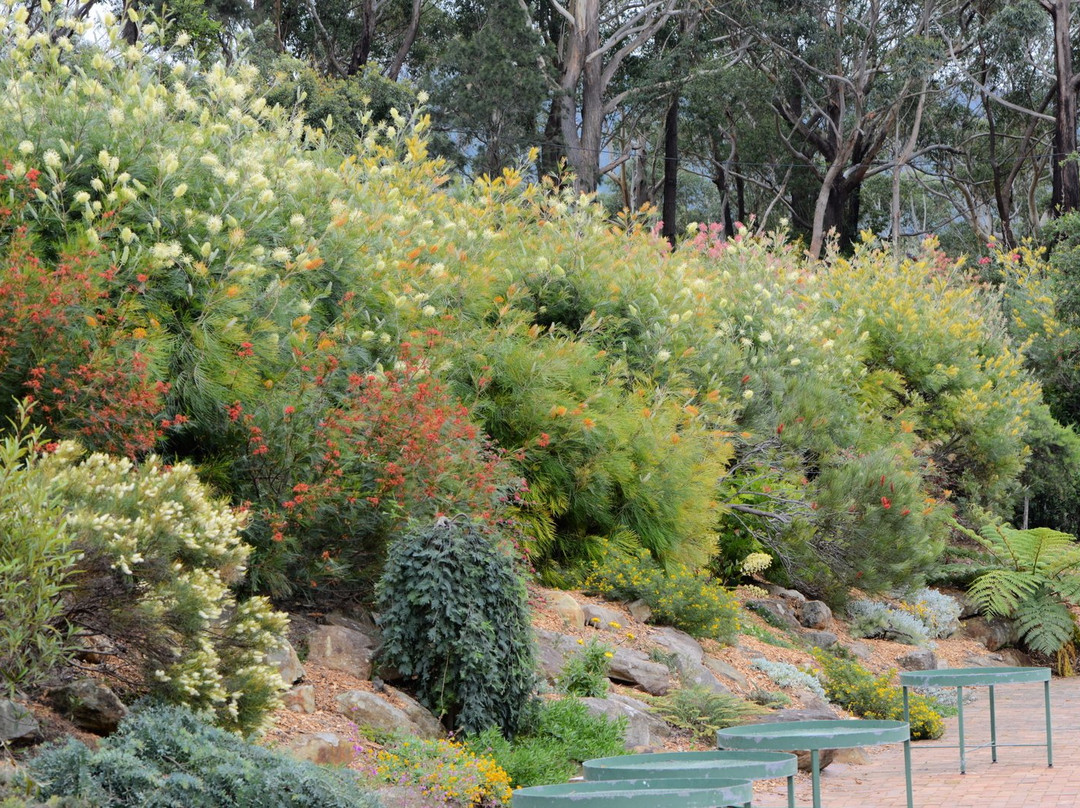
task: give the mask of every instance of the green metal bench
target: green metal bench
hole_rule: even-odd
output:
[[[752,782],[745,779],[682,777],[660,777],[623,780],[583,781],[555,785],[535,786],[514,791],[512,802],[513,808],[612,808],[720,808],[749,805],[752,799]]]
[[[676,777],[743,778],[751,780],[787,778],[788,808],[795,808],[794,777],[797,772],[797,757],[788,753],[719,750],[700,752],[655,753],[608,757],[584,761],[584,777],[588,781],[613,780],[627,778],[672,778]]]

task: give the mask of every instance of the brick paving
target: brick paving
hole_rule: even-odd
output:
[[[914,808],[1080,808],[1080,677],[1072,679],[1054,679],[1051,684],[1054,767],[1047,768],[1045,747],[1001,747],[1008,743],[1044,744],[1043,684],[998,685],[995,692],[998,739],[998,763],[991,763],[991,748],[971,748],[989,742],[989,711],[986,687],[972,688],[978,699],[965,705],[966,775],[960,775],[958,749],[929,749],[928,745],[957,743],[957,718],[947,719],[943,739],[912,744]],[[864,765],[834,763],[822,773],[822,808],[906,808],[902,745],[875,748]],[[768,794],[756,796],[754,806],[785,806],[782,788],[770,788]],[[810,778],[800,776],[797,786],[797,805],[811,805]]]

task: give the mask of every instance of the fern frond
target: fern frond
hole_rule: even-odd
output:
[[[983,612],[996,616],[1011,617],[1019,605],[1039,589],[1040,581],[1028,573],[1011,570],[992,570],[977,578],[967,593]]]
[[[993,524],[987,524],[982,527],[978,533],[970,533],[969,535],[974,538],[993,555],[996,560],[1011,567],[1015,570],[1021,569],[1018,560],[1018,549],[1014,547],[1015,539],[1011,534],[1017,532],[1005,526]]]
[[[1033,555],[1030,562],[1033,569],[1045,572],[1046,568],[1071,550],[1077,549],[1072,535],[1044,527],[1015,532],[1020,533],[1030,534],[1033,540]]]
[[[1056,554],[1054,558],[1048,560],[1042,571],[1048,578],[1067,577],[1080,574],[1080,547],[1070,542],[1070,547]]]
[[[1020,635],[1029,648],[1037,652],[1048,655],[1056,654],[1073,636],[1075,629],[1074,618],[1065,606],[1053,597],[1049,591],[1041,588],[1037,593],[1022,602],[1016,611],[1015,624]]]
[[[1080,606],[1080,575],[1072,574],[1049,580],[1047,584],[1058,599],[1069,604]]]

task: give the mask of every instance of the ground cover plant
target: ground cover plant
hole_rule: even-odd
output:
[[[490,755],[509,776],[514,788],[564,782],[578,772],[583,761],[595,758],[626,754],[624,739],[627,726],[625,718],[613,719],[600,715],[591,714],[585,704],[576,698],[566,698],[558,700],[544,700],[518,736],[509,742],[495,727],[469,738],[468,744],[477,754]]]
[[[729,693],[716,693],[702,686],[681,687],[663,696],[652,698],[653,710],[671,725],[686,732],[694,742],[708,746],[715,743],[717,730],[743,723],[749,719],[768,712],[756,704]]]
[[[559,691],[567,695],[579,697],[605,697],[610,685],[608,676],[614,652],[611,647],[595,639],[591,639],[579,653],[571,655],[566,661],[556,683]]]
[[[378,808],[379,800],[360,788],[353,773],[318,766],[243,740],[240,736],[206,724],[190,711],[180,707],[147,707],[125,718],[118,732],[102,740],[95,751],[75,740],[46,750],[31,760],[29,771],[39,782],[42,797],[75,797],[95,806],[190,806],[194,808],[244,807]]]
[[[452,740],[427,740],[411,739],[393,743],[378,752],[375,759],[374,778],[395,785],[417,785],[426,797],[436,799],[449,806],[492,808],[511,804],[510,776],[489,756],[474,753],[471,747]]]

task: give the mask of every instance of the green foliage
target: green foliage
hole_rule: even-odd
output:
[[[644,600],[652,610],[651,621],[661,625],[671,625],[697,637],[708,637],[731,643],[738,630],[738,604],[732,595],[710,579],[706,572],[693,572],[681,564],[671,564],[666,571],[643,550],[632,553],[622,553],[609,546],[583,583],[586,592],[614,600]]]
[[[524,289],[516,290],[518,310],[491,330],[477,334],[463,373],[467,399],[489,435],[503,447],[521,449],[520,467],[530,484],[527,500],[549,516],[553,531],[536,531],[532,553],[538,562],[573,564],[601,558],[603,539],[646,548],[664,564],[679,560],[698,566],[707,559],[715,539],[715,483],[730,456],[729,444],[709,428],[709,421],[695,405],[686,406],[680,395],[649,382],[639,386],[622,364],[597,347],[607,343],[589,311],[560,312],[562,298],[547,300],[548,285],[530,273],[535,304]],[[585,333],[573,337],[568,320]],[[574,301],[580,292],[572,289],[565,292]]]
[[[842,659],[819,649],[814,654],[825,680],[825,689],[829,700],[862,717],[886,720],[903,720],[903,696],[901,688],[890,683],[895,671],[876,676],[855,661]],[[909,711],[912,740],[938,739],[944,733],[944,723],[933,699],[917,694],[909,694]]]
[[[1010,332],[1023,345],[1027,363],[1041,381],[1045,403],[1031,408],[1029,419],[1031,456],[1023,477],[1024,495],[1022,502],[1018,497],[1016,520],[1026,518],[1030,526],[1047,526],[1075,534],[1080,532],[1080,512],[1077,508],[1080,473],[1080,439],[1075,432],[1080,416],[1076,392],[1080,383],[1073,358],[1080,349],[1080,313],[1075,280],[1078,271],[1077,214],[1067,213],[1047,223],[1041,235],[1053,248],[1048,257],[1044,250],[1025,245],[1015,250],[995,249],[991,266],[993,281],[1000,283],[1002,306],[1007,315]]]
[[[782,709],[790,706],[792,702],[789,696],[781,691],[770,691],[759,688],[755,688],[750,693],[748,697],[750,701],[769,709]]]
[[[984,526],[979,534],[956,525],[966,536],[979,542],[994,558],[997,568],[981,574],[969,588],[969,596],[987,614],[1013,619],[1021,637],[1031,649],[1047,655],[1054,655],[1073,639],[1076,623],[1068,607],[1080,603],[1080,550],[1073,536],[1046,528],[1022,530],[992,523]]]
[[[31,760],[29,768],[34,777],[41,781],[43,796],[69,796],[83,799],[100,808],[138,805],[159,807],[184,805],[193,808],[219,808],[223,806],[270,808],[297,806],[328,808],[379,808],[378,800],[359,789],[352,774],[326,769],[250,743],[235,735],[203,723],[194,713],[180,707],[145,707],[124,720],[118,732],[102,740],[94,751],[74,739],[63,746],[49,748]]]
[[[677,688],[664,696],[650,699],[655,711],[671,725],[689,733],[693,741],[704,744],[715,744],[717,730],[743,723],[749,718],[768,712],[759,706],[732,694],[714,692],[702,686]]]
[[[273,58],[260,66],[260,72],[267,85],[265,95],[268,105],[278,105],[287,110],[295,110],[309,127],[324,129],[344,151],[351,151],[380,123],[392,122],[391,110],[407,110],[416,104],[416,95],[408,83],[391,81],[372,65],[366,65],[357,74],[344,79],[320,74],[307,63],[288,55],[275,54]]]
[[[490,0],[472,7],[462,15],[463,32],[448,44],[437,68],[430,73],[436,106],[435,115],[441,126],[455,131],[456,158],[468,164],[474,174],[485,172],[493,176],[522,157],[522,143],[535,143],[537,121],[547,96],[543,73],[532,68],[544,55],[528,13],[520,6],[506,0]]]
[[[476,754],[469,745],[446,739],[430,740],[411,739],[393,743],[377,753],[376,760],[376,776],[393,785],[414,784],[420,787],[425,794],[444,804],[458,808],[471,808],[482,805],[486,808],[510,805],[511,796],[510,777],[489,754]]]
[[[573,698],[542,702],[532,724],[512,741],[507,741],[496,729],[489,729],[469,739],[467,744],[479,754],[491,755],[502,769],[510,775],[511,785],[516,788],[565,782],[579,771],[581,762],[589,759],[625,754],[624,738],[626,727],[626,718],[612,719],[591,714],[585,704]]]
[[[557,681],[558,691],[569,696],[584,697],[604,697],[608,690],[609,684],[608,675],[613,654],[609,646],[593,638],[581,652],[572,655],[567,661]]]
[[[86,455],[75,443],[62,442],[34,467],[52,502],[62,511],[72,544],[80,553],[77,572],[68,578],[63,607],[85,630],[112,640],[142,672],[154,695],[189,707],[231,729],[254,733],[264,727],[269,712],[279,705],[283,684],[275,666],[264,661],[265,653],[278,645],[287,625],[286,615],[273,611],[267,599],[256,597],[237,603],[229,587],[242,579],[250,549],[239,537],[246,516],[213,496],[188,463],[169,467],[153,456],[137,467],[129,460],[98,453]]]
[[[383,641],[382,660],[413,680],[419,699],[451,727],[471,733],[498,726],[509,736],[516,734],[533,695],[535,677],[526,591],[510,557],[495,545],[498,537],[471,522],[440,518],[432,527],[414,529],[391,546],[378,591]]]
[[[70,654],[72,647],[62,620],[64,613],[63,595],[75,570],[79,554],[64,528],[62,510],[50,494],[47,477],[40,473],[37,460],[41,430],[29,431],[29,414],[25,406],[20,408],[19,420],[12,424],[12,431],[0,439],[0,620],[5,628],[0,634],[0,691],[12,697],[17,689],[33,687]]]
[[[790,641],[768,629],[760,626],[749,620],[740,620],[740,624],[739,633],[754,637],[768,644],[784,648],[794,648],[797,646]]]

